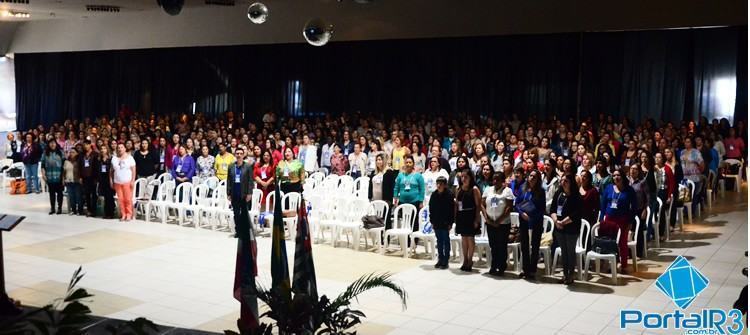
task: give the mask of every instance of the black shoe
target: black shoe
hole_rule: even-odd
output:
[[[62,214],[62,209],[60,208],[57,209],[57,213],[58,215]]]
[[[48,214],[48,215],[52,215],[55,214],[55,210],[53,208]]]
[[[490,269],[486,274],[493,276],[496,275],[497,271],[496,269]]]
[[[518,274],[519,278],[523,278],[525,277],[525,273],[523,272],[521,272]]]
[[[443,269],[448,269],[449,267],[450,266],[446,263],[447,264],[442,264],[440,268]]]
[[[563,278],[558,279],[558,283],[561,284],[565,284],[567,281],[568,280],[567,277],[563,277]]]
[[[436,263],[434,266],[434,268],[438,269],[441,268],[442,264],[440,263]]]
[[[565,285],[571,285],[573,284],[575,280],[573,276],[569,276],[565,282]]]

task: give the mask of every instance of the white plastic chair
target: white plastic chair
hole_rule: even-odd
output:
[[[174,199],[175,183],[172,181],[167,181],[160,184],[157,193],[156,200],[150,200],[146,205],[146,222],[150,222],[152,211],[157,218],[160,218],[161,222],[165,224],[167,219],[167,205],[171,203]]]
[[[145,204],[150,200],[147,195],[148,182],[146,178],[137,178],[134,184],[133,191],[133,197],[132,202],[134,206],[134,213],[136,218],[138,214],[145,214]]]
[[[449,233],[449,237],[451,245],[451,253],[453,258],[459,258],[461,257],[462,249],[462,238],[461,236],[456,234],[455,231],[455,224],[453,224],[451,229]]]
[[[273,190],[266,195],[265,204],[265,215],[264,220],[268,222],[268,226],[272,227],[273,223],[275,207],[275,201],[276,199],[275,192]],[[284,192],[279,191],[280,195],[283,200],[284,197]],[[283,210],[283,202],[282,204],[282,212]]]
[[[639,232],[641,221],[639,216],[635,216],[636,225],[635,223],[635,229],[631,235],[629,232],[629,237],[627,245],[631,256],[633,260],[633,266],[636,273],[638,269],[637,263],[638,265],[637,247],[637,243],[639,239]]]
[[[338,185],[336,191],[342,194],[348,195],[349,194],[354,194],[354,181],[351,176],[343,175],[345,176],[340,176]]]
[[[157,180],[159,180],[159,183],[162,184],[166,182],[167,181],[172,181],[172,177],[170,173],[166,172],[161,174],[157,177]]]
[[[591,231],[591,227],[589,222],[585,219],[581,219],[581,227],[579,232],[579,236],[577,240],[575,249],[577,262],[576,263],[578,274],[579,280],[583,280],[583,265],[587,247],[589,242],[589,235]],[[552,263],[552,273],[553,275],[557,267],[558,260],[561,256],[561,248],[557,247],[555,250]]]
[[[600,254],[593,250],[586,252],[585,266],[584,267],[585,271],[584,280],[588,280],[589,269],[591,260],[595,261],[595,271],[600,275],[600,261],[604,260],[610,263],[611,272],[612,276],[611,277],[614,282],[617,283],[617,254]],[[596,223],[592,228],[592,239],[599,236],[598,232],[599,232],[600,223]],[[619,241],[622,232],[618,229],[615,241]]]
[[[521,272],[520,249],[520,242],[514,242],[512,243],[508,243],[508,252],[509,256],[512,255],[513,262],[514,268],[516,272]],[[510,215],[510,221],[512,227],[520,227],[519,213],[513,211]],[[511,257],[508,258],[510,261]]]
[[[298,218],[298,212],[301,201],[301,194],[296,192],[292,192],[285,194],[282,198],[282,213],[290,211],[294,211],[294,216],[288,217],[283,217],[282,221],[283,221],[290,235],[290,239],[294,240],[296,236],[296,226]]]
[[[382,240],[385,227],[377,227],[379,228],[363,229],[365,232],[365,247],[368,248],[368,237],[372,238],[373,246],[377,247],[378,252],[382,254],[384,252]],[[382,200],[373,200],[369,205],[368,215],[375,215],[383,219],[384,225],[387,220],[388,214],[390,209],[388,203]]]
[[[491,264],[492,260],[491,248],[490,248],[488,235],[486,223],[484,217],[480,217],[481,223],[481,230],[479,234],[475,236],[475,252],[478,257],[478,261],[482,261],[485,252],[487,256],[487,264]]]
[[[714,191],[717,184],[717,173],[712,170],[710,170],[708,175],[706,187],[706,203],[708,209],[712,209],[712,204],[716,195]]]
[[[337,213],[336,208],[343,205],[337,202],[333,197],[323,197],[318,204],[314,204],[313,211],[315,213],[313,216],[314,218],[312,222],[317,225],[317,243],[324,243],[325,239],[324,234],[326,230],[330,232],[330,240],[334,241],[335,228]]]
[[[657,209],[657,213],[651,215],[650,208],[648,208],[649,216],[647,217],[651,218],[651,225],[654,231],[655,243],[656,248],[660,248],[660,233],[659,228],[661,224],[662,220],[667,219],[662,217],[662,211],[664,203],[661,199],[657,197],[656,200],[658,205]],[[669,232],[669,227],[667,224],[665,231],[668,240]]]
[[[315,172],[311,174],[305,179],[317,180],[315,181],[319,184],[323,182],[323,181],[326,177],[324,173],[320,172]]]
[[[350,200],[348,210],[341,215],[341,219],[337,221],[336,226],[335,240],[338,241],[342,233],[346,236],[347,246],[350,242],[348,233],[351,233],[355,251],[359,250],[360,238],[362,230],[362,217],[366,215],[369,210],[369,202],[365,199],[358,198]]]
[[[551,262],[552,254],[551,246],[540,246],[539,251],[543,258],[545,266],[545,271],[548,276],[552,274]],[[543,222],[543,230],[542,234],[552,233],[554,227],[554,223],[551,217],[544,215]]]
[[[684,202],[683,204],[684,208],[687,212],[688,220],[688,224],[692,224],[693,223],[692,216],[692,203],[695,198],[695,187],[696,189],[694,182],[690,180],[686,180],[687,184],[688,189],[689,188],[691,196],[691,201],[689,202]],[[700,213],[700,208],[701,207],[697,206],[698,210],[698,213]]]
[[[368,199],[369,187],[369,182],[370,178],[365,176],[361,176],[363,177],[358,177],[354,182],[354,193],[355,197],[364,199]]]
[[[192,187],[192,183],[188,182],[183,182],[176,187],[174,198],[174,201],[166,205],[167,213],[171,210],[175,210],[178,222],[178,225],[183,225],[187,208],[191,205]]]
[[[38,178],[38,182],[40,186],[40,191],[45,193],[48,192],[48,186],[46,182],[42,177],[41,179],[42,173],[42,163],[40,162],[37,164],[38,168],[37,174]]]
[[[253,189],[251,197],[251,204],[249,212],[249,216],[255,230],[260,230],[260,225],[259,218],[261,211],[261,205],[263,193],[260,189]]]
[[[393,225],[391,229],[385,230],[386,248],[390,245],[390,238],[393,237],[399,240],[404,259],[408,257],[407,242],[409,234],[413,232],[412,227],[414,217],[417,215],[417,209],[414,205],[408,204],[402,204],[397,206],[393,213]]]
[[[409,236],[411,244],[412,253],[416,255],[416,239],[420,239],[424,242],[425,250],[429,254],[431,259],[435,260],[437,239],[434,230],[428,233],[423,232],[425,226],[429,221],[429,206],[424,206],[420,211],[419,209],[418,218],[418,227],[417,231],[410,233]]]
[[[725,186],[725,178],[735,178],[734,188],[737,193],[741,192],[741,187],[743,172],[742,166],[744,163],[743,161],[734,159],[728,159],[724,161],[728,166],[729,169],[735,166],[739,165],[737,169],[738,170],[737,174],[725,174],[720,178],[719,183],[719,188],[723,198],[726,187]]]
[[[186,219],[189,212],[192,216],[191,219],[196,229],[202,227],[201,223],[204,213],[211,210],[212,206],[212,199],[208,197],[209,191],[210,190],[209,186],[204,183],[192,186],[192,195],[190,203],[187,207],[184,214]],[[211,226],[212,230],[216,229],[215,221],[208,220],[209,225]]]

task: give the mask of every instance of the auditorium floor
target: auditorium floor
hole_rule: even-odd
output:
[[[652,283],[677,255],[684,255],[710,279],[710,284],[687,311],[709,307],[729,309],[748,279],[740,273],[747,263],[744,253],[747,248],[747,189],[743,187],[743,194],[728,192],[706,213],[660,249],[649,251],[649,258],[639,261],[639,271],[633,275],[620,277],[619,285],[613,285],[607,276],[567,287],[557,284],[550,278],[535,283],[519,280],[512,273],[501,280],[485,275],[486,267],[472,274],[461,273],[454,262],[450,270],[435,270],[428,259],[408,259],[316,244],[313,249],[320,293],[335,296],[357,277],[370,272],[391,272],[409,294],[408,308],[402,311],[397,297],[381,289],[363,295],[355,306],[367,314],[366,322],[358,328],[360,334],[601,334],[642,333],[642,329],[619,330],[617,317],[620,309],[628,307],[654,312],[676,308]],[[139,221],[125,223],[64,215],[48,216],[48,195],[13,196],[2,194],[0,198],[0,212],[27,216],[26,220],[13,231],[4,235],[7,286],[11,296],[25,304],[39,306],[63,295],[71,275],[80,264],[87,275],[79,284],[95,294],[91,304],[94,314],[124,319],[144,316],[158,323],[220,332],[225,329],[233,329],[239,313],[239,304],[232,296],[236,242],[227,233]],[[263,237],[258,240],[259,282],[270,285],[270,238]],[[295,247],[288,241],[287,248],[291,266]]]

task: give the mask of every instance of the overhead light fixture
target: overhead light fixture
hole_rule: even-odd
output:
[[[120,7],[118,6],[104,5],[86,5],[86,9],[87,11],[98,12],[120,12]]]
[[[26,12],[3,10],[0,14],[3,17],[24,18],[29,18],[30,14]]]

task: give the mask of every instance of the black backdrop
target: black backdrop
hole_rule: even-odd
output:
[[[407,113],[494,115],[511,114],[568,117],[596,115],[602,113],[639,119],[645,116],[672,121],[700,115],[710,117],[721,116],[715,86],[719,78],[737,78],[735,119],[747,119],[747,26],[724,28],[457,38],[346,42],[332,43],[323,47],[295,44],[151,49],[112,51],[17,54],[15,60],[18,126],[21,130],[39,124],[48,124],[66,119],[115,114],[122,103],[137,111],[165,114],[189,112],[192,101],[197,103],[197,110],[213,115],[232,110],[256,119],[267,107],[284,113],[289,111],[289,82],[300,80],[303,94],[302,111],[306,114],[337,113],[357,110],[386,116]]]

